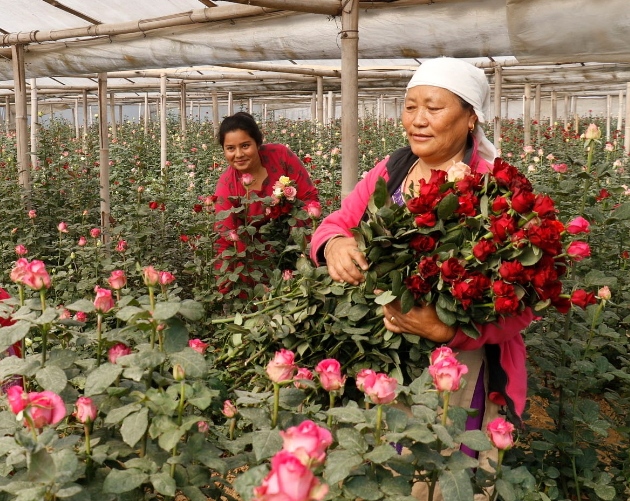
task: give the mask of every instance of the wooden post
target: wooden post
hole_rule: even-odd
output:
[[[8,136],[9,131],[10,117],[10,99],[7,95],[5,98],[5,131]]]
[[[310,103],[310,107],[311,121],[315,123],[317,120],[317,94],[316,92],[312,94]]]
[[[555,127],[555,123],[557,119],[557,94],[556,90],[552,90],[551,93],[551,101],[550,105],[551,110],[550,117],[550,128],[554,128]]]
[[[628,96],[630,96],[630,81],[626,88],[626,104],[625,131],[624,148],[626,154],[630,154],[630,107],[628,104]]]
[[[31,90],[31,127],[30,140],[31,138],[30,156],[31,166],[36,167],[38,163],[37,150],[38,152],[38,141],[37,143],[39,127],[38,102],[38,95],[36,79],[34,78],[30,80]]]
[[[541,134],[541,85],[536,83],[535,92],[534,119],[536,123],[536,128],[535,126],[536,134],[536,140],[538,144],[540,142]]]
[[[182,82],[180,85],[180,124],[181,134],[184,139],[186,136],[187,121],[186,112],[187,107],[186,106],[187,99],[186,90],[186,83]]]
[[[342,160],[342,176],[341,197],[345,198],[354,188],[358,180],[358,66],[359,16],[359,0],[347,0],[344,5],[341,18],[342,26],[341,35],[341,78],[342,112],[341,121],[342,149],[343,153]]]
[[[228,94],[228,115],[233,115],[234,113],[233,95],[232,91],[229,91]]]
[[[494,144],[495,148],[500,149],[501,147],[501,109],[502,87],[502,67],[498,64],[494,69]]]
[[[27,207],[30,207],[30,197],[31,193],[30,172],[28,144],[27,108],[24,57],[24,45],[11,45],[14,82],[15,106],[15,123],[16,127],[18,180],[22,190],[22,196],[26,203]]]
[[[83,134],[84,142],[87,135],[88,127],[88,102],[87,91],[85,88],[82,92],[83,119]],[[85,145],[84,143],[84,147],[85,149]]]
[[[606,141],[610,143],[611,137],[611,125],[612,103],[612,97],[609,93],[606,97]]]
[[[75,135],[75,139],[79,140],[81,136],[80,132],[79,115],[79,100],[77,97],[75,100],[74,113]]]
[[[317,101],[316,110],[316,120],[317,124],[323,124],[324,121],[323,116],[324,111],[323,94],[323,77],[319,76],[316,78],[317,88],[317,92],[316,103]]]
[[[568,94],[565,94],[564,99],[564,131],[568,130],[569,123],[570,109],[570,105],[569,98]]]
[[[213,125],[214,137],[216,138],[218,135],[220,125],[219,120],[219,114],[218,95],[217,91],[213,89],[211,98],[212,96]],[[264,117],[263,120],[264,122]]]
[[[248,112],[253,115],[254,113],[254,109],[253,98],[249,98],[248,101]]]
[[[577,114],[577,95],[576,97],[575,95],[571,97],[571,111],[574,122],[575,134],[579,134],[579,118]]]
[[[618,117],[616,129],[617,131],[621,131],[623,124],[622,113],[623,115],[623,103],[624,95],[623,91],[619,91],[618,104]]]
[[[161,151],[160,160],[161,175],[164,176],[166,172],[167,150],[167,116],[166,83],[166,74],[161,72],[160,79],[160,153]]]
[[[100,152],[99,156],[100,172],[100,205],[102,237],[102,243],[107,244],[110,240],[110,205],[109,150],[108,128],[107,111],[108,107],[107,90],[107,73],[98,73],[99,124],[99,138]]]
[[[524,146],[531,146],[531,83],[526,83],[524,88],[523,113],[524,140]]]
[[[117,131],[115,111],[115,96],[114,92],[110,92],[109,95],[110,104],[109,108],[111,123],[111,136],[113,141],[117,141]]]
[[[145,138],[148,134],[148,127],[149,123],[150,113],[148,98],[148,93],[145,93],[144,106],[144,132]]]

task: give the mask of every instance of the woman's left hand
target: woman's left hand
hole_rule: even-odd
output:
[[[448,326],[439,319],[434,305],[418,306],[414,306],[408,313],[402,313],[400,301],[395,301],[383,306],[384,322],[385,327],[392,332],[413,334],[437,343],[446,343],[452,340],[456,333],[456,328],[452,326]]]

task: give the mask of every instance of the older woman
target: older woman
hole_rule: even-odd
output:
[[[422,63],[407,86],[402,121],[410,145],[396,151],[378,164],[359,182],[351,194],[342,203],[341,209],[326,217],[312,237],[311,257],[318,263],[326,263],[330,276],[337,281],[360,284],[369,265],[365,256],[359,249],[349,229],[358,225],[365,211],[377,180],[382,177],[387,181],[388,191],[395,202],[401,205],[421,179],[429,181],[432,170],[446,170],[461,161],[469,165],[473,171],[485,172],[491,169],[496,150],[485,136],[479,123],[484,123],[489,115],[490,91],[484,72],[467,62],[450,58],[439,58]],[[497,323],[479,326],[482,334],[478,339],[473,339],[460,330],[441,322],[433,305],[417,306],[407,313],[402,313],[400,302],[393,302],[383,307],[385,327],[392,332],[414,334],[438,343],[443,343],[460,352],[458,359],[469,367],[466,389],[452,396],[460,400],[455,405],[477,409],[478,413],[467,422],[467,429],[481,429],[497,415],[500,406],[506,406],[518,422],[526,404],[526,391],[525,348],[521,333],[534,318],[529,308],[520,315],[504,319]]]

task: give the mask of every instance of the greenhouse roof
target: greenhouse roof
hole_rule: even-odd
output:
[[[186,81],[188,92],[215,90],[245,94],[313,93],[317,76],[323,77],[325,90],[339,90],[341,42],[341,0],[241,0],[227,1],[195,0],[88,0],[0,0],[0,95],[11,95],[13,75],[12,44],[24,44],[25,78],[36,78],[40,92],[61,95],[84,89],[96,92],[96,74],[108,72],[108,89],[133,95],[159,89],[160,74],[165,74],[171,87]],[[486,68],[490,76],[495,65],[502,64],[505,93],[528,82],[556,89],[607,92],[623,90],[630,79],[630,11],[625,0],[465,0],[377,0],[360,2],[359,25],[359,87],[376,93],[401,88],[419,63],[428,58],[447,56],[463,58]]]

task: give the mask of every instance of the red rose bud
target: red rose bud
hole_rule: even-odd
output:
[[[591,255],[590,248],[588,243],[581,241],[573,241],[569,246],[566,252],[569,257],[574,261],[578,262]]]
[[[398,382],[395,378],[391,377],[384,373],[374,373],[370,374],[367,374],[363,377],[362,382],[363,391],[370,400],[375,404],[387,404],[393,402],[397,395]]]
[[[432,212],[428,212],[423,214],[416,216],[415,220],[415,224],[419,227],[435,227],[437,220],[435,214]]]
[[[482,240],[473,246],[472,251],[474,256],[481,262],[485,262],[489,256],[496,252],[497,248],[493,241],[487,240]]]
[[[188,345],[190,348],[197,352],[201,354],[204,354],[209,344],[202,341],[202,340],[195,338],[196,339],[189,340]]]
[[[572,304],[584,309],[589,305],[597,302],[594,294],[586,292],[587,291],[580,289],[576,289],[573,293],[570,300]]]
[[[117,343],[109,349],[108,354],[108,359],[110,363],[115,364],[119,357],[131,354],[131,349],[126,345],[122,343]]]

